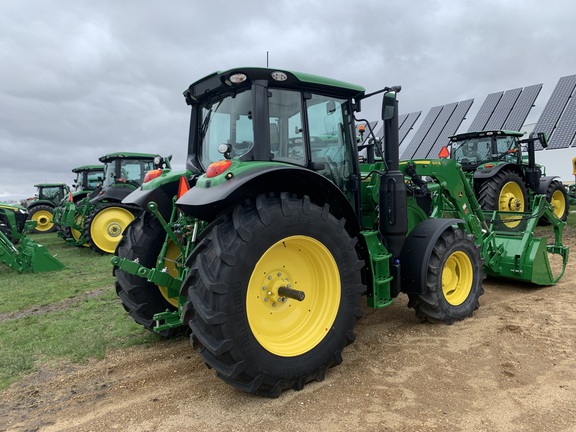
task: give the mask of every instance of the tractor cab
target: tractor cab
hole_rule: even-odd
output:
[[[51,203],[54,207],[60,204],[69,191],[69,187],[63,183],[47,183],[45,184],[37,184],[33,186],[37,188],[37,195],[34,202],[38,202],[42,201],[47,202],[47,204]]]
[[[75,189],[75,192],[84,192],[91,191],[97,188],[99,184],[103,181],[103,176],[104,166],[100,165],[85,165],[72,169],[72,172],[76,174],[76,177],[73,181],[73,185]]]
[[[451,146],[450,157],[460,163],[464,171],[473,171],[486,164],[490,164],[506,162],[521,165],[523,161],[521,143],[519,139],[524,134],[520,132],[499,130],[495,131],[469,132],[451,136],[449,146]]]

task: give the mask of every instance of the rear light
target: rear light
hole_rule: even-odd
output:
[[[69,202],[73,202],[73,196],[71,192],[69,194]]]
[[[149,171],[145,174],[144,180],[144,183],[146,183],[158,177],[162,174],[163,170],[161,169],[157,169]]]
[[[185,176],[181,177],[180,176],[177,197],[178,199],[187,192],[190,188],[190,186]]]
[[[217,176],[225,171],[231,166],[232,162],[231,160],[222,160],[220,161],[214,162],[207,167],[206,176],[208,178],[212,178]]]
[[[485,163],[484,168],[493,168],[494,166],[494,164],[486,164]]]

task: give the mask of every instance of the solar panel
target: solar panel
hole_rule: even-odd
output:
[[[468,131],[480,131],[485,130],[485,126],[492,115],[502,96],[503,91],[489,94],[476,115]]]
[[[576,86],[576,75],[561,77],[534,128],[534,132],[544,132],[549,140],[552,141],[555,129],[561,115],[564,110],[569,99]],[[535,144],[535,150],[541,150],[542,146],[537,142]]]
[[[450,118],[425,157],[430,158],[437,158],[442,147],[448,143],[448,138],[456,133],[473,103],[473,99],[463,101],[459,102],[456,108]]]
[[[568,102],[566,108],[561,117],[557,127],[549,141],[548,149],[568,148],[573,142],[576,131],[576,97],[571,97]]]
[[[501,129],[512,110],[516,102],[522,91],[522,87],[506,91],[499,101],[492,114],[482,130],[496,130]]]
[[[403,152],[401,156],[402,159],[410,159],[412,158],[433,125],[442,110],[443,106],[437,106],[432,108],[431,108],[418,129],[410,142],[406,148]]]
[[[413,157],[414,158],[425,158],[436,141],[452,115],[458,104],[456,103],[451,103],[442,107],[442,110],[438,116],[437,119],[430,129],[429,132],[418,148]]]
[[[502,128],[502,129],[507,130],[519,131],[522,127],[539,94],[543,84],[537,84],[530,86],[524,88]]]
[[[413,112],[406,115],[406,117],[399,128],[399,144],[401,144],[404,140],[410,131],[412,130],[415,123],[421,115],[421,111]]]

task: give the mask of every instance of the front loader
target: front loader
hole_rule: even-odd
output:
[[[479,306],[484,274],[544,285],[552,285],[562,276],[569,254],[561,240],[563,225],[544,198],[540,200],[532,214],[521,214],[528,222],[544,216],[554,225],[554,244],[534,237],[532,222],[525,233],[495,231],[494,226],[504,216],[498,211],[484,213],[459,165],[450,159],[399,161],[397,87],[388,87],[368,95],[362,87],[309,74],[261,68],[240,68],[211,74],[193,84],[183,93],[192,110],[186,173],[164,172],[124,199],[124,203],[146,209],[129,225],[112,258],[118,296],[133,320],[165,337],[184,331],[190,332],[202,358],[224,381],[244,391],[274,398],[287,388],[300,390],[309,381],[323,379],[327,369],[342,362],[342,350],[354,340],[354,324],[362,315],[360,297],[366,294],[368,307],[383,308],[404,292],[421,320],[449,323],[471,316]],[[383,93],[384,149],[376,138],[357,145],[354,113],[360,111],[362,99]],[[547,255],[560,255],[563,268],[553,275]]]
[[[12,268],[21,273],[30,272],[38,273],[59,270],[65,267],[63,264],[48,252],[44,246],[31,240],[26,234],[36,226],[36,221],[27,220],[28,216],[27,210],[21,206],[5,203],[0,203],[0,263],[4,264]]]

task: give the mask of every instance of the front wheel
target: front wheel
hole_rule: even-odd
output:
[[[481,186],[478,193],[478,201],[482,209],[487,210],[494,210],[504,212],[517,212],[521,213],[528,210],[528,195],[526,187],[522,179],[516,173],[509,171],[501,170],[492,177],[484,182]],[[523,222],[522,215],[502,214],[501,219],[496,225],[497,229],[520,231],[524,228],[525,224]]]
[[[472,239],[461,229],[448,228],[436,241],[427,263],[423,263],[426,267],[427,272],[425,293],[420,295],[410,294],[409,306],[415,309],[417,317],[424,321],[452,324],[456,320],[462,320],[472,315],[479,306],[479,297],[483,294],[482,279],[482,262],[478,248]]]
[[[546,196],[547,201],[552,205],[554,213],[558,219],[564,222],[566,221],[569,213],[569,203],[567,190],[563,184],[560,181],[552,180],[547,189]],[[546,218],[542,218],[538,221],[540,225],[548,225],[551,223]]]
[[[202,232],[202,238],[188,261],[190,270],[183,283],[181,295],[187,297],[183,320],[191,326],[193,340],[200,343],[199,351],[206,363],[226,382],[244,391],[268,397],[278,397],[282,390],[290,388],[300,390],[310,380],[323,380],[326,369],[341,363],[343,348],[354,340],[353,326],[362,313],[359,304],[360,296],[365,290],[360,273],[362,266],[355,249],[356,240],[344,229],[345,221],[334,217],[326,206],[322,207],[312,204],[308,198],[298,199],[283,195],[279,197],[259,196],[255,201],[237,206],[230,214],[221,216]]]
[[[56,227],[53,221],[53,213],[54,209],[47,205],[38,205],[29,210],[29,219],[37,222],[36,227],[31,231],[34,233],[50,233],[55,231]]]
[[[122,236],[123,232],[134,218],[135,209],[125,206],[120,203],[109,203],[95,209],[87,218],[84,227],[84,233],[88,244],[93,250],[102,254],[113,254]]]

